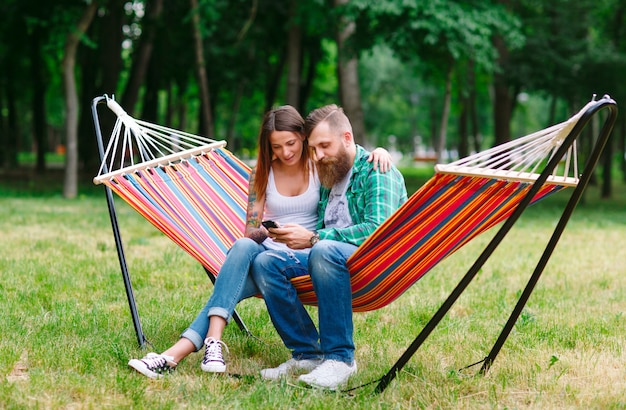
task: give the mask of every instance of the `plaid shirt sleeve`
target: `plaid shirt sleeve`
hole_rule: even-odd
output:
[[[394,165],[390,171],[383,173],[373,169],[372,163],[366,161],[370,153],[357,145],[357,154],[349,187],[346,193],[353,225],[345,228],[323,228],[323,221],[325,209],[328,202],[329,189],[322,189],[318,217],[318,232],[321,239],[329,239],[353,244],[358,246],[364,242],[374,230],[407,200],[407,194],[403,176]]]

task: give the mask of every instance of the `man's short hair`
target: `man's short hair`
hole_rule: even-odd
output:
[[[338,136],[347,131],[352,133],[351,123],[341,107],[339,107],[335,104],[330,104],[311,111],[305,120],[305,134],[308,138],[313,130],[322,122],[326,122],[332,132],[336,132]]]

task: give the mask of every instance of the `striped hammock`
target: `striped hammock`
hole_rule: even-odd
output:
[[[351,277],[354,311],[369,311],[383,307],[395,300],[438,263],[478,235],[506,219],[530,189],[545,165],[586,108],[568,121],[447,165],[437,165],[435,176],[409,198],[407,202],[376,230],[348,261]],[[217,275],[228,251],[235,240],[243,236],[246,212],[249,167],[225,149],[226,144],[131,118],[112,98],[107,98],[107,105],[118,117],[104,154],[102,166],[93,183],[106,185],[155,226],[198,261],[212,274]],[[576,185],[578,172],[574,145],[531,201],[535,202],[566,187]],[[315,305],[316,299],[309,276],[303,276],[292,280],[303,303]]]

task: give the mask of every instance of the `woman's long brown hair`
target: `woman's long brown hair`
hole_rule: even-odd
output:
[[[270,136],[273,131],[288,131],[296,133],[303,137],[303,150],[301,160],[306,173],[309,169],[309,152],[307,140],[304,133],[304,120],[295,108],[288,105],[284,105],[268,111],[264,116],[258,138],[258,154],[255,174],[254,189],[259,199],[265,196],[273,154],[270,140]]]

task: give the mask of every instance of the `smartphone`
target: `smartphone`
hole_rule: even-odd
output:
[[[267,229],[273,228],[277,228],[279,227],[277,223],[271,220],[265,220],[267,221],[262,221],[262,225]]]

